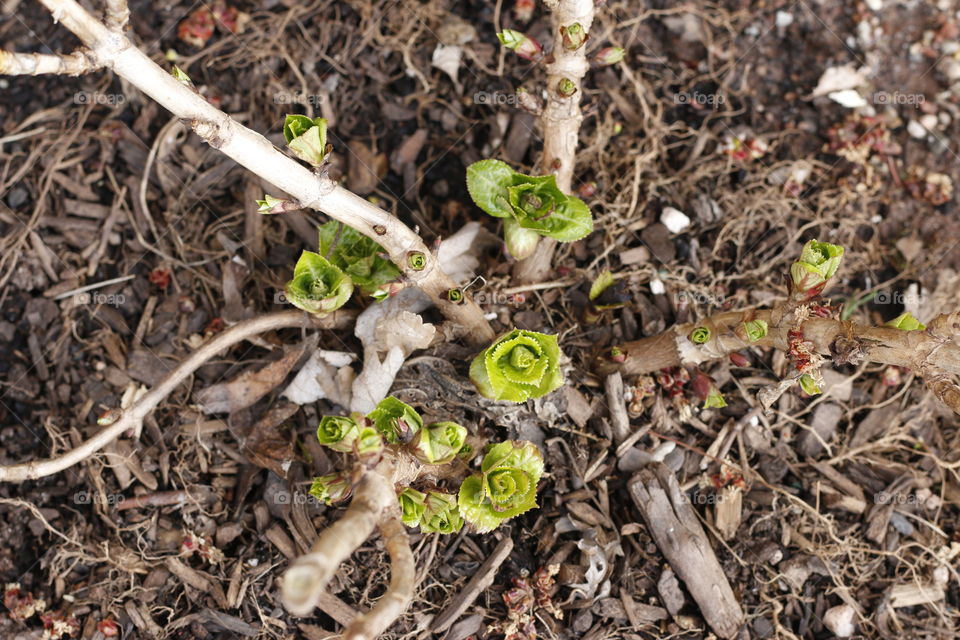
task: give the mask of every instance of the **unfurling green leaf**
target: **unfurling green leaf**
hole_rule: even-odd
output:
[[[472,361],[469,374],[480,394],[488,398],[518,403],[545,395],[561,386],[564,381],[559,364],[562,355],[555,336],[531,331],[515,329],[499,338]]]
[[[329,313],[343,306],[349,299],[353,290],[352,279],[318,253],[303,251],[294,269],[293,279],[286,286],[286,294],[290,303],[305,311],[316,314]]]
[[[522,260],[531,256],[534,252],[541,237],[539,233],[522,227],[518,222],[512,219],[508,219],[504,221],[504,240],[509,253],[515,260]]]
[[[460,512],[464,519],[482,533],[490,531],[509,519],[536,507],[536,489],[544,468],[542,456],[538,448],[530,442],[518,441],[509,441],[492,446],[483,458],[480,472],[463,480],[458,496]]]
[[[426,506],[427,495],[414,489],[407,487],[398,495],[398,500],[400,505],[402,520],[405,525],[409,527],[415,527],[419,525],[423,516]]]
[[[359,458],[369,461],[371,460],[375,461],[379,459],[385,447],[384,437],[376,428],[367,426],[361,428],[354,442],[354,451]]]
[[[612,273],[609,269],[606,269],[599,274],[592,284],[588,296],[589,300],[594,301],[607,289],[614,284],[615,279]]]
[[[745,334],[750,342],[757,342],[766,336],[768,332],[768,325],[766,321],[758,319],[754,320],[746,321],[743,324],[743,329]]]
[[[510,250],[513,255],[532,252],[530,233],[553,238],[561,242],[571,242],[583,238],[593,230],[593,220],[589,209],[585,203],[577,197],[566,195],[557,187],[555,175],[529,176],[515,171],[503,161],[488,159],[473,163],[467,169],[467,184],[469,193],[476,205],[493,217],[506,218],[505,232]],[[518,231],[518,227],[528,232],[523,234]],[[516,236],[511,244],[511,234]],[[515,225],[511,229],[511,220]]]
[[[809,374],[803,374],[799,379],[800,386],[805,393],[812,396],[820,394],[821,390],[815,378]]]
[[[438,492],[429,492],[426,497],[425,508],[420,521],[421,532],[447,534],[459,532],[463,525],[463,519],[460,515],[456,497],[450,494]]]
[[[497,36],[503,46],[513,51],[526,60],[533,60],[539,57],[542,52],[542,47],[536,40],[528,36],[522,32],[510,29],[506,29],[502,32],[497,33]]]
[[[174,66],[170,74],[179,82],[187,86],[192,86],[192,81],[188,74],[187,74],[181,69],[177,66]]]
[[[258,213],[265,214],[277,214],[301,208],[301,205],[287,199],[278,198],[265,194],[263,200],[256,200],[258,207]]]
[[[351,227],[334,220],[326,223],[319,228],[319,253],[347,274],[355,284],[367,295],[371,295],[385,285],[399,278],[401,272],[385,255],[385,251],[381,245]]]
[[[707,396],[704,402],[703,408],[722,408],[728,406],[722,394],[716,387],[713,387]]]
[[[349,497],[352,491],[352,486],[347,477],[341,474],[329,474],[315,478],[308,492],[311,495],[323,503],[328,505],[345,500]]]
[[[913,316],[911,312],[905,312],[889,322],[885,323],[885,326],[906,331],[925,330],[926,326]]]
[[[589,36],[580,23],[574,23],[568,26],[561,26],[560,30],[563,47],[568,50],[574,51],[583,46]]]
[[[360,433],[360,427],[352,417],[330,416],[324,416],[320,421],[317,432],[317,436],[320,443],[336,451],[343,452],[351,452],[354,448],[354,442]]]
[[[300,159],[316,167],[321,166],[326,155],[326,140],[327,120],[323,118],[312,119],[306,116],[293,114],[286,116],[283,128],[283,134],[289,148]]]
[[[411,251],[407,253],[407,266],[414,271],[421,271],[426,267],[427,259],[424,253],[419,251]]]
[[[405,444],[411,442],[416,434],[423,428],[423,422],[421,416],[410,406],[392,396],[388,396],[379,403],[376,408],[366,416],[373,423],[374,427],[384,438],[390,444],[400,443]]]
[[[710,340],[711,336],[711,332],[709,328],[700,326],[694,329],[689,335],[689,340],[695,344],[704,344]]]
[[[462,426],[453,422],[439,422],[428,425],[419,431],[416,437],[413,451],[415,456],[422,462],[426,464],[444,464],[453,461],[465,443],[468,431]]]
[[[836,272],[841,262],[844,250],[840,246],[814,240],[811,240],[804,245],[799,260],[791,265],[791,275],[796,292],[812,297],[821,293],[826,283]]]
[[[593,58],[596,63],[601,66],[609,66],[621,62],[625,56],[625,50],[620,47],[605,47],[597,52]]]

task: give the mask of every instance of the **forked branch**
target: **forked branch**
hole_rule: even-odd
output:
[[[111,29],[96,19],[74,0],[39,0],[57,19],[89,48],[90,56],[96,64],[109,68],[190,125],[202,139],[257,175],[293,197],[302,206],[316,209],[370,237],[384,247],[390,258],[403,272],[409,282],[423,290],[449,320],[460,326],[465,339],[477,345],[488,343],[494,338],[494,333],[481,310],[440,267],[436,256],[418,235],[392,215],[340,186],[326,175],[317,175],[279,150],[263,136],[245,127],[209,103],[194,90],[157,65],[118,31]]]

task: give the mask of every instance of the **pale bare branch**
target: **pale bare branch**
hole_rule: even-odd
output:
[[[130,14],[127,0],[105,0],[106,8],[105,19],[105,23],[108,28],[114,31],[121,32],[126,29],[129,21]]]
[[[53,16],[88,46],[94,59],[144,92],[185,122],[205,141],[249,170],[291,196],[303,206],[316,209],[370,237],[382,245],[410,282],[425,292],[447,318],[460,327],[465,339],[476,345],[486,344],[494,339],[494,333],[479,307],[467,296],[450,296],[448,292],[459,287],[439,266],[436,256],[417,234],[392,215],[342,187],[325,175],[317,175],[279,150],[263,136],[245,127],[209,103],[192,88],[182,83],[155,63],[121,34],[107,28],[73,0],[39,0]],[[421,270],[410,265],[410,256],[415,253],[423,254],[426,261]]]
[[[131,407],[123,412],[116,420],[72,450],[56,457],[8,466],[0,467],[0,482],[21,482],[51,475],[68,468],[91,456],[127,430],[136,429],[145,417],[180,384],[197,369],[219,353],[244,340],[268,331],[291,327],[318,328],[332,328],[345,326],[352,318],[353,314],[341,311],[320,318],[298,311],[285,311],[256,317],[236,324],[208,341],[183,361],[160,382]]]
[[[0,50],[0,75],[35,75],[48,74],[76,76],[96,69],[100,66],[94,60],[86,49],[79,49],[68,55],[50,54],[21,53]]]
[[[565,48],[561,28],[577,23],[589,34],[594,17],[594,0],[560,0],[549,5],[553,7],[552,21],[554,37],[552,54],[554,61],[547,66],[547,102],[541,116],[544,144],[541,168],[543,174],[555,173],[559,190],[570,195],[571,191],[580,126],[583,118],[580,106],[582,90],[582,80],[589,68],[586,58],[586,45],[572,51]],[[513,277],[520,284],[530,284],[544,281],[552,268],[557,241],[553,238],[541,237],[533,254],[517,263],[513,271]],[[565,97],[558,92],[558,84],[567,81],[572,82],[573,94]]]

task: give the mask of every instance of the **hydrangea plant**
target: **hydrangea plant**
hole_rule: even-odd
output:
[[[463,518],[481,533],[490,531],[505,521],[536,507],[536,488],[544,469],[543,458],[538,448],[530,442],[513,442],[509,441],[492,446],[484,457],[479,473],[472,475],[463,481],[458,496],[458,501]]]
[[[310,313],[319,314],[329,313],[343,306],[349,299],[353,291],[353,284],[351,278],[319,254],[304,250],[295,266],[293,278],[286,286],[286,297],[291,304]]]
[[[504,219],[504,233],[507,247],[513,257],[520,259],[528,257],[535,248],[540,236],[550,237],[562,242],[571,242],[583,238],[593,230],[593,221],[590,210],[580,198],[564,194],[557,186],[555,175],[531,176],[517,172],[504,162],[488,158],[472,164],[467,169],[467,185],[470,196],[479,207],[491,216]]]
[[[507,441],[489,447],[481,462],[479,472],[465,479],[456,493],[446,492],[432,485],[422,491],[410,485],[397,487],[397,498],[402,520],[407,527],[419,526],[422,532],[455,533],[467,523],[481,532],[489,531],[503,522],[536,506],[536,488],[545,467],[539,449],[530,442]],[[352,417],[325,416],[321,420],[317,432],[320,443],[336,451],[356,453],[363,464],[374,465],[385,455],[392,455],[430,465],[449,465],[459,458],[466,461],[473,450],[467,442],[468,431],[462,425],[447,421],[426,424],[414,408],[393,397],[387,397],[365,417],[355,413]],[[315,478],[309,493],[328,505],[348,498],[352,491],[349,474],[332,474]]]
[[[378,243],[352,228],[337,221],[331,221],[319,227],[319,253],[327,257],[330,262],[345,272],[366,295],[373,295],[385,285],[399,278],[401,271],[386,257],[385,250]]]
[[[562,354],[556,336],[525,330],[515,329],[499,338],[472,361],[469,374],[471,380],[483,396],[493,399],[518,403],[542,396],[562,386],[564,379],[559,365]]]

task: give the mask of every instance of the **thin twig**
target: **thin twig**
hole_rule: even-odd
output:
[[[197,369],[219,353],[239,342],[268,331],[293,327],[316,328],[332,328],[345,326],[352,318],[352,314],[340,311],[330,315],[317,318],[299,311],[285,311],[261,316],[238,323],[211,339],[195,351],[131,407],[123,412],[116,420],[72,450],[52,458],[0,467],[0,482],[21,482],[51,475],[68,468],[91,456],[126,431],[138,429],[143,419],[181,383]]]

